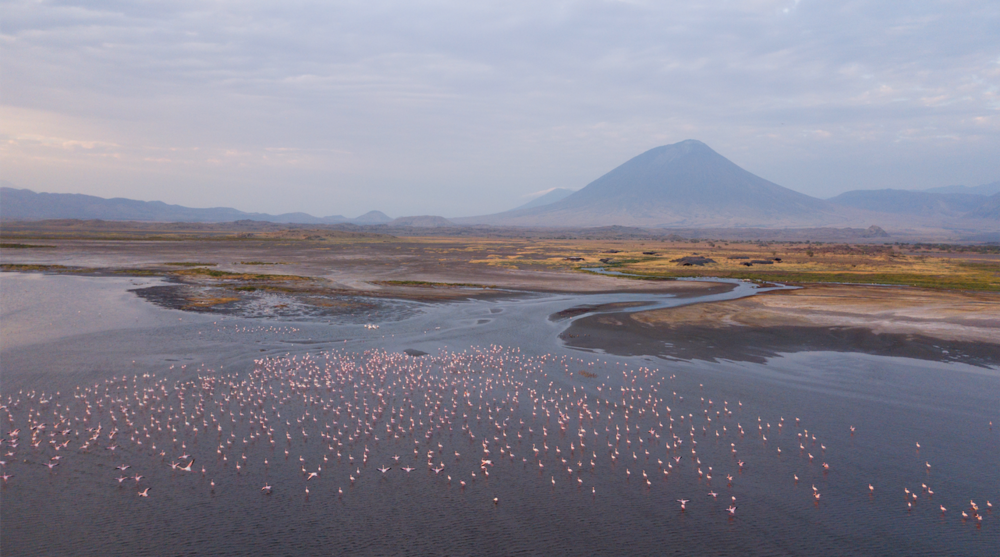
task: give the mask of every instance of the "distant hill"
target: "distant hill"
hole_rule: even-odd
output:
[[[551,190],[527,203],[516,208],[513,210],[518,210],[529,209],[546,205],[559,201],[567,197],[576,191],[568,188],[555,188]]]
[[[966,215],[968,218],[977,218],[1000,221],[1000,192],[988,198],[977,208]]]
[[[699,141],[689,140],[674,144],[654,148],[628,161],[563,199],[540,207],[521,208],[497,214],[453,220],[459,223],[528,226],[601,226],[618,225],[652,227],[747,227],[774,226],[821,226],[844,223],[852,218],[840,207],[780,186],[744,170]]]
[[[930,193],[957,194],[974,194],[986,196],[994,195],[1000,192],[1000,181],[990,183],[972,187],[961,185],[946,186],[927,189],[922,191]]]
[[[412,216],[408,217],[402,217],[395,219],[388,223],[389,228],[390,227],[434,228],[445,227],[452,227],[456,224],[440,216]]]
[[[123,198],[108,199],[82,194],[37,193],[27,189],[20,189],[0,186],[0,219],[5,221],[16,220],[73,219],[95,219],[119,221],[162,222],[230,222],[240,220],[250,220],[280,223],[323,224],[351,223],[357,221],[339,215],[317,217],[301,212],[273,215],[262,213],[249,213],[230,208],[192,208],[155,201],[140,201]],[[362,216],[365,220],[358,224],[375,224],[389,222],[390,218],[379,212],[373,211]]]
[[[350,221],[353,223],[361,225],[378,224],[384,224],[394,220],[380,211],[370,211]]]
[[[828,200],[834,204],[860,209],[885,213],[926,217],[960,217],[977,208],[986,200],[986,196],[964,193],[932,193],[925,191],[920,191],[889,189],[879,190],[857,190],[846,192]]]

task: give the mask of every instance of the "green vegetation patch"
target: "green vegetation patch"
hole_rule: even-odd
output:
[[[152,269],[113,269],[109,271],[104,271],[114,275],[137,276],[149,277],[156,276],[162,276],[164,272]]]
[[[0,270],[12,272],[88,272],[93,271],[90,269],[78,268],[74,268],[61,265],[33,264],[0,264]]]
[[[1000,261],[996,262],[965,261],[958,264],[962,267],[970,270],[997,273],[1000,272]]]
[[[0,249],[54,249],[57,247],[53,245],[21,244],[23,243],[0,243]]]
[[[941,290],[961,290],[1000,291],[1000,281],[979,276],[947,275],[934,275],[899,273],[764,273],[757,274],[749,273],[731,273],[731,278],[741,278],[781,282],[816,283],[875,284],[909,286]]]
[[[654,261],[660,259],[656,257],[644,257],[624,259],[615,259],[612,257],[607,263],[601,263],[602,266],[610,268],[619,268],[631,265]]]
[[[686,271],[649,273],[630,271],[635,276],[603,275],[636,280],[673,280],[691,277],[739,279],[758,281],[770,281],[784,283],[824,283],[892,285],[909,286],[940,290],[1000,291],[1000,280],[995,276],[988,274],[953,274],[871,273],[770,271],[761,272],[743,271],[717,271],[701,272],[688,270]]]
[[[253,266],[276,265],[285,265],[288,263],[280,262],[275,262],[253,261],[241,261],[237,264],[244,265]]]
[[[485,285],[473,283],[450,283],[423,281],[407,280],[387,280],[385,281],[373,281],[374,284],[389,286],[429,287],[462,288],[495,289],[496,285]]]
[[[626,274],[614,274],[603,272],[595,271],[590,268],[576,268],[577,271],[602,276],[625,279],[635,280],[658,281],[666,281],[695,276],[694,272],[664,272],[655,274],[646,272],[639,272],[628,269],[619,272]],[[721,276],[714,273],[706,276]],[[609,265],[602,265],[603,269],[611,266]]]
[[[140,276],[144,277],[155,276],[162,276],[164,272],[152,269],[132,268],[113,269],[78,267],[72,267],[60,265],[38,264],[4,264],[0,266],[0,270],[12,272],[48,272],[64,274],[84,274],[107,275]]]

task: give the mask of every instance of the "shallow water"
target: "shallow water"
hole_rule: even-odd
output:
[[[697,301],[642,295],[553,295],[415,306],[416,311],[365,329],[354,318],[337,323],[209,316],[159,308],[127,291],[157,281],[4,274],[0,283],[2,398],[15,422],[0,424],[7,481],[0,492],[0,554],[62,554],[479,554],[992,555],[1000,542],[1000,522],[984,502],[1000,503],[1000,440],[990,421],[1000,425],[1000,373],[997,369],[845,353],[799,352],[755,363],[668,362],[649,357],[611,358],[564,348],[557,338],[568,322],[550,321],[549,315],[575,306],[644,301],[662,306]],[[261,427],[250,422],[251,405],[223,398],[252,384],[268,391],[263,404],[276,441],[242,440]],[[427,420],[425,402],[456,410],[425,437],[430,422],[386,440],[393,408],[414,408],[404,419]],[[132,423],[170,420],[179,433],[154,431],[141,447],[123,433],[109,441],[112,426],[126,432],[123,407],[135,412]],[[222,431],[184,429],[178,393],[184,393],[185,415],[199,402],[214,411]],[[126,396],[159,386],[167,390],[162,407],[137,408]],[[87,417],[76,388],[97,388],[106,407]],[[407,348],[430,353],[420,359],[364,354],[365,349],[399,353]],[[194,472],[177,472],[168,465],[186,452],[195,458]],[[125,462],[145,478],[118,484],[116,467]],[[32,448],[29,417],[49,424]],[[490,477],[482,477],[483,438],[490,438]],[[351,408],[371,430],[350,441],[357,418],[348,418]],[[971,499],[979,503],[982,520],[961,518]],[[103,434],[87,450],[79,450],[98,422]],[[581,457],[575,428],[584,425],[587,460]],[[49,433],[60,416],[68,418],[67,435]],[[323,387],[291,388],[304,377],[321,380]],[[220,441],[234,440],[224,462],[216,451]],[[321,476],[306,482],[300,469],[321,467]],[[582,416],[578,402],[585,393],[588,409],[601,417]],[[753,294],[748,285],[715,299]],[[912,510],[906,506],[904,487],[918,495]],[[339,427],[339,446],[322,438]],[[427,446],[434,466],[445,465],[441,474],[428,470]],[[338,371],[370,369],[338,380]],[[11,447],[11,429],[21,429],[17,447]],[[711,484],[696,473],[714,467]],[[248,463],[237,473],[234,462],[246,454]],[[231,388],[206,390],[207,379]],[[58,452],[49,440],[72,441]],[[413,389],[393,382],[416,377]],[[724,511],[735,495],[735,517]],[[137,497],[138,488],[150,487],[149,498]],[[515,458],[497,456],[508,445]],[[223,405],[235,420],[222,421]],[[677,499],[690,499],[682,513]],[[43,464],[62,456],[51,470]]]

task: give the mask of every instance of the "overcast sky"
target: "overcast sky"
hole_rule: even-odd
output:
[[[1000,1],[907,1],[903,2],[790,0],[679,1],[347,1],[159,0],[85,1],[1,0],[0,11],[0,177],[33,190],[165,201],[194,207],[229,206],[248,211],[357,215],[375,208],[394,216],[421,214],[459,216],[497,212],[528,201],[531,193],[556,187],[579,188],[646,149],[694,137],[741,166],[778,184],[824,198],[847,190],[891,187],[909,189],[1000,181]]]

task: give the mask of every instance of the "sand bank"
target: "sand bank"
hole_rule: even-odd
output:
[[[794,290],[777,291],[741,299],[632,313],[615,313],[585,317],[576,321],[561,335],[565,343],[578,348],[597,349],[620,355],[646,354],[685,359],[726,359],[760,361],[779,353],[818,350],[849,351],[947,361],[955,360],[988,365],[1000,365],[1000,296],[995,294],[930,291],[912,288],[823,285]]]

